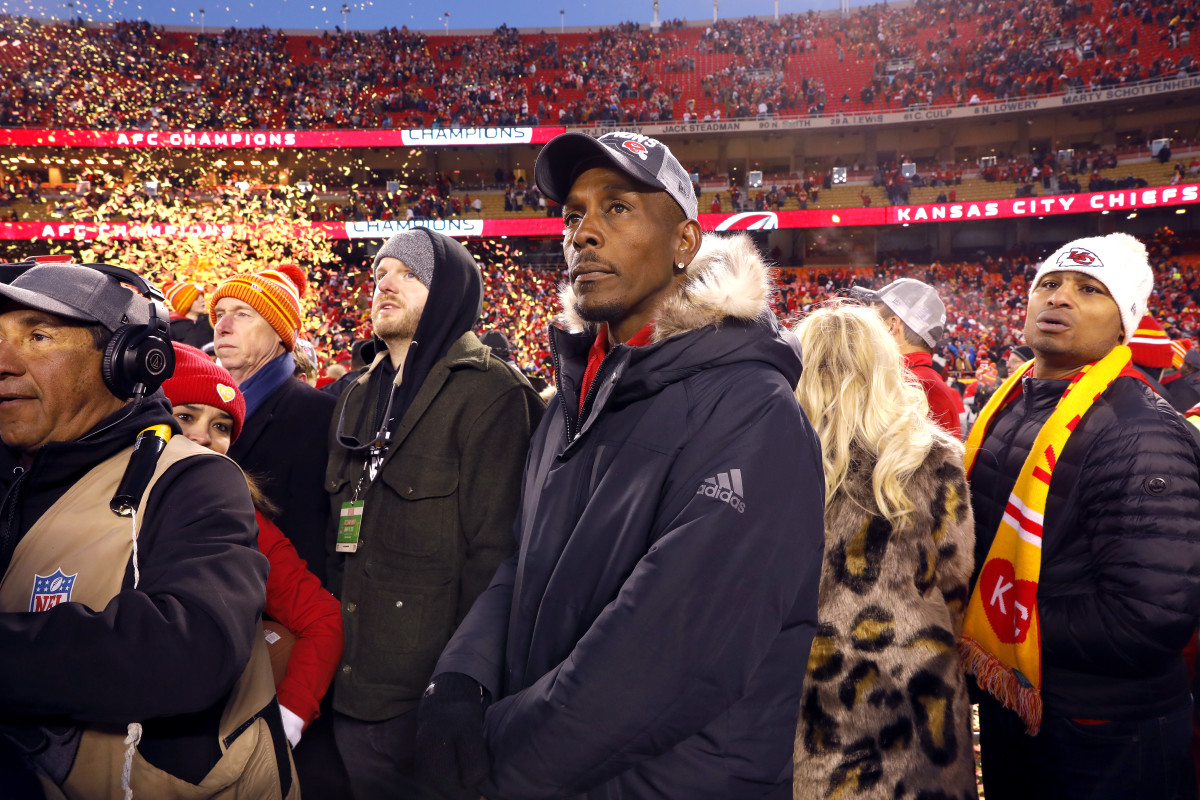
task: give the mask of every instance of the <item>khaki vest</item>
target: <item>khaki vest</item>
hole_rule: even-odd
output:
[[[0,612],[43,611],[61,602],[77,602],[101,612],[120,591],[133,551],[131,520],[113,513],[108,505],[121,479],[132,448],[127,448],[94,468],[43,514],[18,544],[11,563],[0,584]],[[272,701],[275,686],[260,622],[249,663],[230,694],[218,728],[222,757],[199,786],[185,782],[149,764],[136,752],[133,757],[130,785],[134,798],[145,800],[270,800],[280,797],[280,784],[272,738],[265,719],[254,716]],[[41,778],[48,800],[107,800],[124,797],[122,786],[126,729],[118,726],[89,726],[83,734],[71,771],[61,787]],[[213,453],[182,436],[174,436],[165,448],[138,510],[138,519],[157,481],[168,468],[184,458]],[[297,800],[300,794],[293,767],[293,781],[287,800]]]

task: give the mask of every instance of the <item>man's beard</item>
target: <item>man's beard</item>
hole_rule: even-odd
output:
[[[629,308],[618,300],[610,300],[606,302],[592,303],[584,303],[578,295],[574,300],[574,311],[586,322],[602,324],[611,324],[622,320],[629,314]]]
[[[372,321],[374,332],[378,337],[386,342],[394,340],[411,340],[415,334],[423,309],[405,306],[399,314],[395,314],[384,320],[378,319],[376,314],[372,313]]]

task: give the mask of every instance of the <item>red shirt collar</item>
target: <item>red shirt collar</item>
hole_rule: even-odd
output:
[[[928,353],[918,351],[902,354],[902,360],[906,367],[911,368],[918,366],[927,366],[932,367],[932,355]]]
[[[608,324],[602,324],[589,352],[589,361],[598,356],[601,360],[607,354],[609,347],[609,328]],[[627,346],[637,347],[644,346],[651,343],[655,324],[651,322],[635,333],[628,341],[624,342]]]
[[[599,368],[609,349],[609,328],[607,324],[602,324],[590,349],[580,392],[580,414],[582,412],[585,399]],[[624,344],[634,347],[644,346],[651,343],[654,327],[653,321],[638,331]]]

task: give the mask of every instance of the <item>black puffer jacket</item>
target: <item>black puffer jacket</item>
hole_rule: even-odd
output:
[[[1038,604],[1042,640],[1043,696],[1046,712],[1074,718],[1105,719],[1147,718],[1181,705],[1190,691],[1181,651],[1195,627],[1200,598],[1200,451],[1178,414],[1139,379],[1121,376],[1100,397],[1077,425],[1056,466],[1046,507]],[[1035,438],[1070,382],[1025,377],[1020,394],[994,418],[970,476],[972,502],[976,518],[976,581],[1016,479]]]

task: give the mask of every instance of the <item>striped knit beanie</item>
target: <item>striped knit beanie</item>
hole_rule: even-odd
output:
[[[227,279],[218,286],[210,299],[209,308],[210,321],[214,328],[217,324],[215,308],[219,300],[224,297],[232,297],[246,303],[256,310],[271,326],[279,336],[286,350],[290,353],[294,348],[301,320],[300,300],[307,293],[307,280],[302,270],[294,264],[286,264],[277,268],[254,274],[239,274]]]
[[[1171,367],[1177,370],[1181,369],[1187,359],[1189,353],[1193,347],[1193,343],[1191,339],[1180,339],[1171,341],[1172,355]]]
[[[194,302],[202,293],[202,287],[196,284],[188,282],[168,282],[163,285],[163,292],[168,303],[174,312],[181,315],[186,315]]]
[[[231,443],[236,440],[241,431],[245,416],[245,401],[230,373],[215,363],[199,349],[177,342],[173,342],[176,358],[175,370],[171,377],[162,384],[162,389],[171,405],[201,404],[215,407],[229,414],[233,419]]]
[[[1163,326],[1147,313],[1142,318],[1129,345],[1131,349],[1133,363],[1148,368],[1166,368],[1171,366],[1173,353],[1171,342]]]

